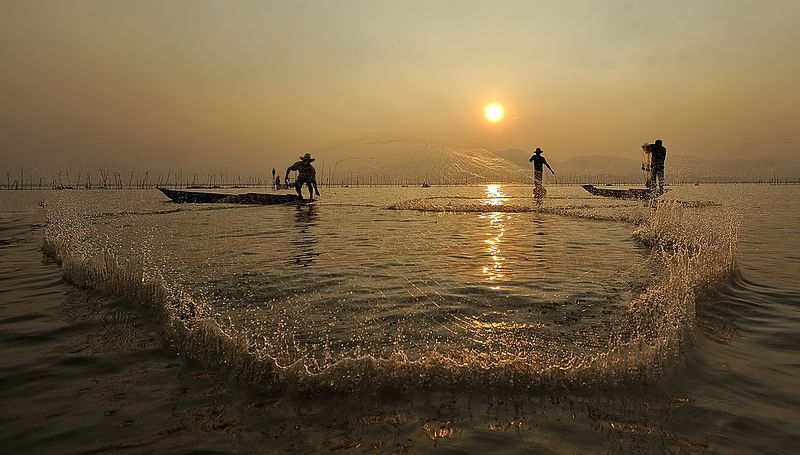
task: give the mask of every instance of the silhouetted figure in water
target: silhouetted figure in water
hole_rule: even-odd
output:
[[[543,177],[543,166],[546,166],[554,176],[555,173],[547,162],[545,158],[540,155],[544,152],[539,148],[537,147],[533,155],[529,160],[529,162],[533,162],[534,166],[534,195],[540,197],[546,193],[542,183]]]
[[[280,177],[279,176],[275,176],[275,179],[274,184],[275,190],[279,190],[281,186],[280,179]]]
[[[664,173],[665,161],[667,150],[662,144],[662,142],[659,138],[654,144],[648,144],[643,147],[644,153],[650,155],[650,174],[646,186],[651,189],[656,189],[656,181],[658,180],[658,192],[664,192]]]
[[[288,176],[291,171],[298,171],[298,175],[295,181],[295,188],[298,194],[302,199],[302,191],[301,191],[303,184],[307,185],[309,192],[309,199],[313,199],[314,194],[320,196],[317,186],[315,169],[311,163],[316,160],[308,153],[300,158],[300,161],[296,162],[287,169],[285,177],[285,181],[288,185]]]

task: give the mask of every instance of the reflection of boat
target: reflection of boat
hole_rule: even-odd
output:
[[[659,196],[664,193],[647,189],[636,188],[626,189],[618,189],[598,188],[592,185],[581,185],[585,190],[594,195],[622,199],[651,199]]]
[[[165,195],[175,202],[182,203],[228,203],[251,204],[262,204],[266,205],[293,202],[309,202],[294,194],[271,194],[255,193],[233,194],[212,193],[189,191],[183,191],[157,187]]]

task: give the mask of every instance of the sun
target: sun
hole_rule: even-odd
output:
[[[493,103],[485,106],[484,111],[485,118],[492,123],[497,123],[503,119],[505,115],[505,111],[503,106],[497,103]]]

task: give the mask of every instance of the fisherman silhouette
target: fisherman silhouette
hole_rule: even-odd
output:
[[[317,186],[315,169],[311,163],[316,160],[308,153],[307,153],[287,169],[285,176],[285,181],[288,185],[288,179],[290,171],[298,171],[298,176],[295,181],[295,188],[298,195],[302,198],[302,191],[301,191],[303,184],[307,185],[309,192],[309,199],[313,199],[314,194],[320,196]]]
[[[648,180],[646,184],[647,187],[654,190],[656,187],[656,181],[658,181],[658,192],[663,194],[664,188],[664,179],[665,161],[667,150],[662,144],[662,140],[658,139],[654,144],[650,144],[643,146],[644,152],[650,156],[650,172]]]
[[[540,197],[544,195],[546,191],[542,183],[543,177],[543,166],[546,166],[554,176],[555,173],[547,162],[545,158],[540,155],[544,152],[539,148],[537,147],[530,159],[529,162],[533,162],[534,166],[534,195]]]

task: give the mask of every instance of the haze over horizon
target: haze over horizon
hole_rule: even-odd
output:
[[[800,30],[796,25],[800,2],[776,0],[760,3],[745,1],[668,2],[487,2],[465,1],[382,3],[362,1],[328,2],[208,2],[4,1],[0,6],[0,56],[5,65],[0,77],[0,169],[116,166],[157,168],[190,167],[246,169],[284,165],[299,155],[377,132],[390,132],[456,148],[515,149],[529,150],[539,145],[559,161],[582,155],[637,156],[639,144],[661,137],[672,154],[717,159],[800,159],[793,137],[800,119],[796,106],[800,104]],[[496,124],[485,121],[482,108],[493,101],[506,107],[506,117]]]

